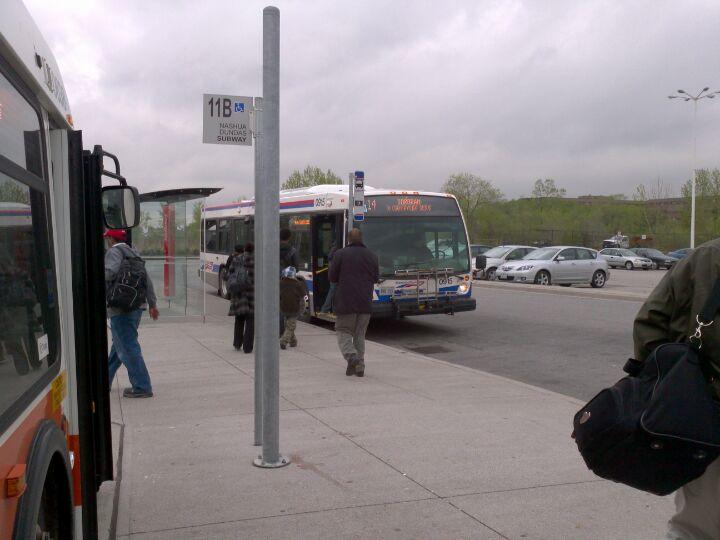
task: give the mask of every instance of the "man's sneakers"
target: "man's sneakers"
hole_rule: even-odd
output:
[[[364,377],[365,365],[363,360],[357,358],[357,356],[353,354],[347,358],[347,363],[346,376],[350,376],[355,375],[359,377]]]
[[[123,396],[127,398],[148,398],[153,397],[153,392],[151,391],[137,390],[133,388],[125,388],[123,392]]]
[[[355,365],[355,375],[358,377],[364,377],[365,365],[363,360],[359,359]]]
[[[281,341],[280,344],[280,348],[283,350],[285,350],[287,347],[286,343],[285,343]]]
[[[355,367],[358,361],[357,357],[353,354],[354,355],[350,355],[346,358],[347,362],[346,376],[351,376],[355,374]]]

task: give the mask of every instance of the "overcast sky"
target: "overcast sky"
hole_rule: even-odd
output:
[[[720,91],[720,1],[685,1],[380,1],[300,0],[276,2],[281,11],[281,179],[308,164],[331,169],[345,179],[349,170],[365,169],[367,182],[374,186],[438,190],[450,173],[468,171],[492,181],[509,197],[528,195],[535,178],[554,178],[570,195],[632,193],[636,184],[663,181],[677,193],[692,169],[692,104],[666,98],[678,88],[696,92],[706,86]],[[76,127],[83,130],[86,147],[99,143],[120,156],[125,174],[142,192],[176,187],[223,186],[216,202],[253,194],[253,152],[251,148],[202,144],[202,93],[262,95],[261,64],[262,9],[266,4],[253,1],[103,0],[25,0],[55,54],[68,92]],[[720,166],[720,97],[698,103],[698,166]]]

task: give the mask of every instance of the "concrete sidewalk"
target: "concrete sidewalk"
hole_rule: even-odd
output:
[[[570,437],[572,415],[580,405],[576,400],[513,381],[378,344],[368,343],[366,378],[346,377],[332,331],[298,324],[299,348],[281,351],[281,450],[293,464],[273,471],[251,466],[259,450],[253,446],[253,356],[232,350],[230,318],[202,323],[147,324],[141,327],[142,347],[153,379],[155,398],[142,400],[120,399],[117,383],[113,389],[113,421],[124,426],[117,517],[117,538],[158,539],[197,538],[498,538],[638,539],[662,537],[673,502],[599,480],[587,471]],[[127,385],[126,372],[120,369],[120,387]]]

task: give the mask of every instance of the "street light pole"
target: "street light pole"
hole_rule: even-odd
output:
[[[667,99],[681,99],[687,102],[692,101],[694,109],[692,126],[693,144],[693,175],[691,181],[691,204],[690,245],[691,249],[695,247],[695,233],[696,211],[696,191],[697,169],[697,140],[696,136],[697,108],[698,101],[702,99],[714,99],[717,94],[720,94],[720,91],[708,92],[710,87],[706,87],[696,95],[692,95],[681,89],[677,91],[679,95],[670,95]]]

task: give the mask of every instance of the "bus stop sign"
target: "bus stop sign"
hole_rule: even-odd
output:
[[[353,221],[364,221],[365,208],[364,191],[364,171],[356,171],[352,176],[352,191],[353,195],[352,199],[353,203]]]
[[[253,97],[209,94],[203,94],[203,143],[214,144],[239,145],[252,146],[250,119],[250,112],[253,108]]]

